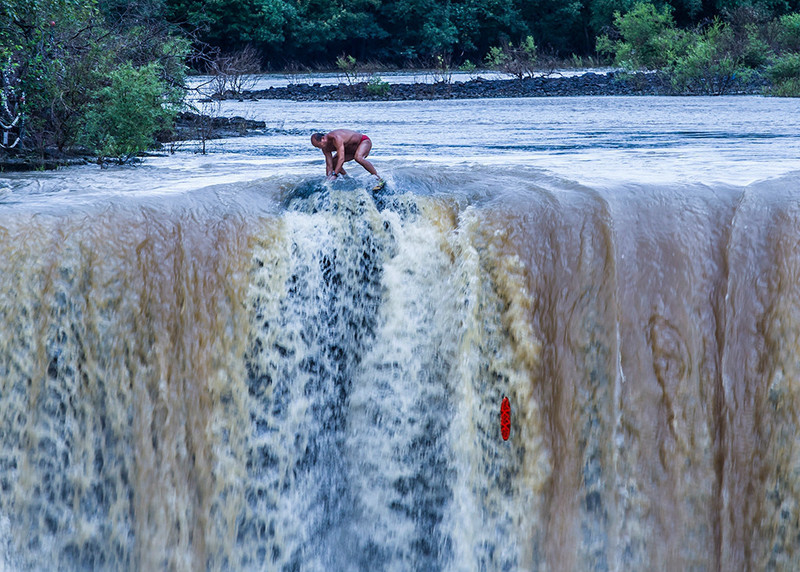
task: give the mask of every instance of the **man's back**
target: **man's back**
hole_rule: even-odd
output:
[[[355,131],[347,129],[337,129],[328,133],[328,138],[332,140],[331,151],[335,150],[338,142],[342,143],[345,149],[345,152],[353,155],[361,142],[362,135]]]

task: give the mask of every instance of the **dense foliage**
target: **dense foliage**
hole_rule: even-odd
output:
[[[110,84],[100,89],[88,107],[79,138],[93,151],[102,157],[114,157],[124,163],[152,145],[154,135],[171,121],[179,107],[183,94],[179,88],[166,89],[160,77],[162,70],[157,62],[136,68],[129,62],[110,72]]]
[[[636,0],[337,0],[164,0],[164,16],[188,30],[198,31],[201,40],[229,51],[253,44],[273,68],[284,68],[288,62],[330,65],[344,52],[362,61],[371,59],[396,64],[426,64],[438,54],[450,54],[457,61],[481,61],[491,47],[518,43],[532,35],[541,53],[576,54],[589,55],[594,53],[596,39],[614,26],[616,13],[628,13],[636,4]],[[718,17],[727,21],[746,10],[754,18],[768,20],[800,9],[800,0],[653,0],[654,8],[660,11],[667,9],[676,26],[686,28]]]
[[[715,95],[722,94],[759,74],[771,80],[768,89],[777,95],[800,96],[800,14],[787,14],[778,19],[771,20],[751,10],[732,15],[727,22],[717,18],[691,28],[677,28],[669,6],[655,7],[652,3],[640,2],[626,13],[615,12],[614,27],[609,35],[603,35],[598,40],[598,52],[612,54],[615,64],[631,70],[649,69],[665,71],[677,93],[703,93]]]
[[[185,69],[184,58],[190,46],[187,40],[169,35],[159,13],[155,19],[127,10],[125,19],[115,19],[110,11],[104,14],[93,0],[0,0],[0,154],[43,154],[83,147],[99,155],[122,159],[131,157],[151,146],[156,132],[169,125],[176,102],[182,97],[175,87],[183,84]],[[142,97],[136,107],[117,104],[122,91]]]

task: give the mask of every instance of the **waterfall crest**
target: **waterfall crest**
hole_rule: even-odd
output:
[[[361,188],[334,188],[305,183],[281,189],[281,208],[253,214],[238,204],[218,212],[214,205],[129,205],[43,215],[16,212],[0,217],[0,565],[13,570],[77,569],[140,570],[469,570],[794,569],[799,565],[800,463],[797,432],[800,401],[800,208],[786,179],[740,187],[590,189],[549,180],[517,180],[518,187],[494,193],[395,192],[374,198]],[[511,402],[511,437],[502,440],[499,415],[503,395]],[[430,179],[427,187],[455,184],[451,179]]]

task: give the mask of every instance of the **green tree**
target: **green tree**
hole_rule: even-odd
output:
[[[520,30],[520,36],[524,33],[533,35],[537,40],[540,46],[565,54],[577,51],[586,53],[593,50],[593,44],[589,46],[588,13],[587,7],[589,2],[577,0],[527,0],[518,2],[520,17],[519,25],[524,26],[525,30]],[[517,37],[516,30],[508,32],[510,36]]]
[[[800,13],[787,14],[781,17],[778,23],[778,31],[777,35],[781,48],[787,51],[795,52],[800,51]]]
[[[501,43],[509,37],[519,37],[528,33],[529,29],[525,23],[522,11],[527,2],[517,2],[513,0],[462,0],[451,2],[451,21],[457,30],[457,38],[453,48],[460,53],[485,53],[491,45],[496,45]]]
[[[615,14],[628,14],[637,4],[637,0],[340,0],[333,2],[320,0],[102,0],[106,2],[164,2],[167,18],[190,31],[200,30],[199,39],[225,51],[240,49],[247,43],[256,46],[266,59],[279,66],[291,61],[332,64],[337,55],[345,52],[365,61],[376,58],[395,63],[429,61],[437,56],[451,56],[458,61],[482,57],[491,46],[503,45],[532,34],[543,53],[554,52],[566,56],[572,53],[591,54],[595,49],[597,36],[607,34],[615,25]],[[771,15],[785,13],[798,5],[799,0],[652,0],[653,9],[662,14],[666,12],[677,29],[692,27],[721,15],[730,20],[749,11]]]
[[[367,44],[389,35],[376,24],[376,15],[380,2],[376,0],[347,0],[337,4],[322,0],[302,0],[298,5],[297,15],[290,25],[287,35],[287,43],[294,48],[280,50],[284,56],[312,59],[322,58],[332,61],[334,56],[343,52],[352,53],[358,58],[363,60],[368,53]]]
[[[671,7],[665,5],[661,10],[649,2],[638,2],[626,13],[615,12],[614,19],[618,40],[612,40],[606,35],[599,37],[597,46],[598,52],[613,54],[616,64],[629,69],[661,69],[686,49],[685,35],[674,27]]]
[[[172,0],[164,9],[165,17],[172,22],[181,26],[185,32],[200,39],[204,42],[226,51],[240,49],[249,44],[269,46],[278,45],[285,41],[287,30],[298,18],[302,19],[302,3],[294,3],[283,0]]]
[[[452,3],[448,1],[440,2],[433,0],[387,0],[381,4],[379,13],[385,29],[393,31],[388,41],[387,51],[390,57],[404,57],[408,59],[419,57],[428,57],[445,52],[450,52],[459,40],[459,31],[453,20],[455,15]]]
[[[43,152],[53,148],[63,151],[75,146],[84,126],[87,112],[97,92],[111,83],[114,70],[128,60],[137,68],[157,61],[161,80],[172,86],[183,85],[184,59],[187,41],[135,24],[138,18],[131,16],[132,27],[115,27],[106,21],[95,0],[0,0],[0,56],[2,99],[20,110],[24,127],[19,133],[20,143],[13,152]],[[110,15],[115,11],[107,6]]]
[[[668,63],[667,68],[671,76],[673,85],[678,92],[701,93],[712,95],[721,95],[727,92],[734,84],[736,80],[747,80],[753,71],[745,66],[743,57],[735,52],[732,28],[727,24],[717,20],[708,27],[688,36],[689,40],[684,53],[674,54],[674,60]]]
[[[102,158],[112,157],[123,164],[153,146],[155,133],[171,126],[184,95],[179,91],[169,87],[161,78],[161,71],[158,63],[153,62],[138,69],[128,62],[109,73],[110,84],[93,93],[93,100],[88,106],[80,138],[83,143]]]
[[[800,10],[800,3],[796,0],[716,0],[712,5],[714,15],[730,13],[740,8],[749,8],[765,14],[772,17],[794,11]]]
[[[800,97],[800,13],[783,15],[777,23],[777,35],[779,53],[767,68],[766,73],[772,84],[770,91],[773,95],[782,96]]]
[[[592,31],[596,34],[604,33],[610,27],[615,24],[618,14],[624,14],[630,12],[636,3],[636,0],[592,0],[587,3],[589,16],[589,23]]]

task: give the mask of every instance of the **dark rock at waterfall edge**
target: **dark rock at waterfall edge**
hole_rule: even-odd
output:
[[[7,172],[20,172],[40,170],[51,170],[61,167],[83,165],[97,162],[97,159],[86,154],[80,153],[61,153],[54,151],[44,155],[38,154],[14,156],[10,157],[0,157],[0,173]]]
[[[187,112],[181,112],[175,117],[174,133],[169,133],[158,139],[162,142],[198,139],[215,139],[242,136],[257,131],[266,129],[266,123],[262,121],[250,120],[239,116],[231,117],[216,117]]]
[[[166,130],[156,136],[158,143],[165,145],[177,142],[199,139],[207,140],[243,136],[256,132],[263,132],[266,128],[266,122],[246,119],[241,117],[216,117],[187,112],[181,112],[176,116],[173,130]],[[76,165],[113,163],[113,160],[104,161],[81,148],[72,150],[60,151],[54,148],[46,150],[44,154],[23,152],[16,155],[5,156],[0,152],[0,173],[5,172],[47,170]],[[151,156],[153,153],[146,153],[142,156]]]
[[[238,97],[229,92],[218,98],[248,100],[271,99],[286,99],[300,101],[392,101],[417,100],[571,96],[685,95],[675,91],[668,76],[662,73],[617,73],[599,74],[591,72],[578,76],[565,77],[559,76],[490,80],[479,78],[464,82],[438,83],[391,84],[385,94],[380,95],[369,92],[367,83],[328,85],[297,84],[254,91],[246,91]],[[734,83],[725,93],[732,95],[751,95],[763,93],[765,84],[760,80]]]

